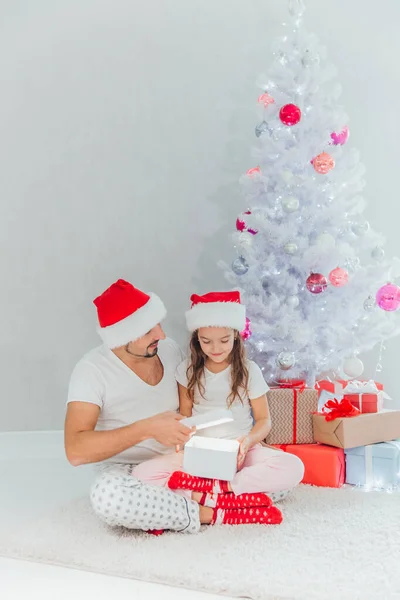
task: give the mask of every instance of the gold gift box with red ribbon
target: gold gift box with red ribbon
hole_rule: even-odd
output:
[[[267,394],[271,418],[272,427],[270,432],[265,441],[269,444],[310,444],[314,442],[313,435],[313,419],[312,415],[318,410],[318,391],[312,388],[308,388],[303,380],[279,381],[279,385],[271,388]]]

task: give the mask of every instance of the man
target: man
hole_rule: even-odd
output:
[[[154,294],[146,294],[123,280],[119,280],[93,301],[98,311],[99,332],[104,344],[86,354],[76,366],[70,380],[65,427],[65,447],[68,460],[75,466],[91,463],[100,463],[98,475],[91,489],[91,500],[94,511],[106,524],[148,531],[168,529],[190,533],[198,532],[201,523],[211,523],[213,510],[165,489],[145,485],[132,475],[134,466],[153,457],[172,451],[188,441],[191,431],[180,422],[182,417],[176,413],[179,403],[175,369],[182,359],[178,345],[166,337],[160,323],[166,315],[166,310],[161,300]]]

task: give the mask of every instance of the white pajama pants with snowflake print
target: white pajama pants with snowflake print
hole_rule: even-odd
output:
[[[196,533],[200,530],[199,511],[199,506],[196,502],[172,492],[164,488],[153,486],[143,483],[132,475],[133,465],[119,464],[112,464],[104,467],[95,480],[92,486],[90,496],[92,506],[94,511],[99,518],[110,526],[118,526],[146,531],[165,529],[185,533]]]

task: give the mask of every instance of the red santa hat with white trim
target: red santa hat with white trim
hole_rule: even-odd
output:
[[[201,296],[196,294],[191,296],[191,300],[192,304],[191,309],[186,312],[186,320],[188,331],[193,332],[202,327],[228,327],[240,331],[244,330],[246,323],[246,310],[244,305],[240,303],[240,293],[237,291],[229,292],[211,292]]]
[[[123,279],[119,279],[93,301],[97,309],[99,325],[98,331],[105,345],[111,349],[125,345],[142,337],[166,317],[166,309],[160,298],[153,293],[146,294]]]

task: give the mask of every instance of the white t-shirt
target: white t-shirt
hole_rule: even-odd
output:
[[[234,421],[224,424],[203,429],[198,434],[202,436],[229,439],[236,439],[249,433],[253,426],[250,401],[264,395],[269,388],[258,365],[252,361],[246,359],[246,365],[249,371],[248,396],[242,393],[242,403],[237,397],[229,408],[233,413]],[[200,395],[199,390],[195,388],[192,416],[203,415],[216,409],[228,408],[227,400],[231,392],[231,367],[229,366],[220,373],[213,373],[205,367],[204,398]],[[178,367],[176,371],[176,379],[182,386],[187,387],[188,381],[186,373],[189,362],[185,359]]]
[[[119,428],[166,411],[176,411],[179,406],[179,399],[175,371],[183,356],[177,344],[168,338],[159,342],[158,354],[164,368],[163,379],[155,386],[148,385],[121,361],[111,350],[104,346],[97,347],[82,358],[73,371],[69,385],[68,402],[81,401],[98,405],[101,409],[96,430],[103,431]],[[111,458],[107,462],[136,464],[162,454],[170,453],[172,450],[160,444],[154,439],[148,439]]]

